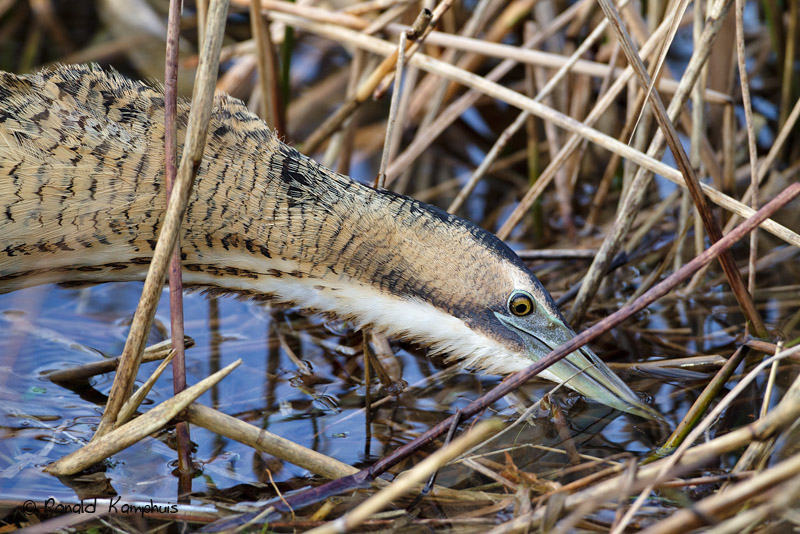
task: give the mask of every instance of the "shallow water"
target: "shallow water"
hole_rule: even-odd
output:
[[[293,310],[277,311],[262,303],[190,293],[185,298],[186,331],[198,344],[187,351],[187,380],[191,385],[240,357],[245,363],[198,401],[354,466],[367,465],[422,432],[499,382],[499,378],[465,371],[437,374],[445,367],[441,358],[429,358],[420,350],[395,346],[402,379],[409,385],[399,397],[390,396],[373,413],[369,436],[363,409],[365,394],[361,358],[346,354],[360,351],[360,336],[341,323],[327,323],[317,316],[305,317]],[[78,496],[120,495],[129,500],[176,502],[175,454],[170,433],[164,431],[112,456],[88,488],[68,478],[60,480],[41,471],[43,466],[79,448],[91,438],[113,379],[110,374],[93,378],[87,386],[71,390],[47,380],[45,373],[118,355],[122,351],[128,323],[141,287],[138,283],[111,283],[79,289],[43,286],[0,296],[0,352],[3,356],[3,385],[0,396],[0,500],[44,499],[51,496],[68,501]],[[641,457],[656,447],[689,406],[701,382],[687,381],[679,371],[676,379],[630,378],[632,387],[649,395],[668,421],[665,425],[642,421],[562,391],[554,395],[556,402],[567,410],[569,430],[579,453],[604,458],[623,452]],[[190,437],[198,445],[194,456],[201,469],[192,486],[195,495],[242,485],[259,487],[271,478],[285,490],[307,484],[310,473],[195,426]],[[665,352],[658,347],[671,335],[664,331],[684,319],[705,333],[699,346],[697,332],[691,334],[685,353],[723,351],[733,342],[721,329],[730,317],[726,307],[701,318],[690,302],[660,304],[632,327],[595,346],[602,356],[631,357],[625,350],[606,351],[609,343],[644,351],[641,361]],[[569,463],[562,452],[535,449],[536,445],[563,449],[563,441],[547,412],[539,411],[535,426],[523,425],[506,434],[493,448],[517,447],[512,456],[519,467],[546,476],[555,476]],[[148,396],[146,408],[171,396],[171,375],[168,369]],[[313,369],[313,377],[302,377],[274,333],[280,328],[287,346]],[[150,344],[165,339],[168,311],[165,297],[158,311]],[[551,388],[546,382],[533,382],[524,394],[537,399]],[[498,416],[510,419],[516,412],[506,399],[492,407]],[[439,482],[474,476],[456,468]],[[376,381],[371,381],[372,402],[383,396]],[[139,377],[147,377],[157,363],[143,364]]]

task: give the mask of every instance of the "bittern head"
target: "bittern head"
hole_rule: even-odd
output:
[[[466,313],[461,316],[471,330],[483,338],[484,347],[494,345],[493,355],[488,362],[484,356],[474,358],[473,364],[490,368],[496,366],[503,372],[520,370],[541,359],[557,347],[571,340],[576,334],[567,324],[550,295],[538,280],[511,251],[504,251],[501,258],[494,259],[505,266],[501,269],[504,274],[480,298],[485,299],[484,308],[489,313]],[[629,413],[647,418],[659,418],[658,414],[640,401],[636,395],[587,345],[546,369],[539,376],[565,385],[590,399]]]
[[[555,348],[571,340],[576,335],[566,324],[549,295],[542,292],[541,287],[538,300],[532,293],[523,289],[516,289],[510,293],[504,312],[495,312],[496,319],[506,327],[512,337],[516,335],[524,347],[522,354],[535,361],[545,356]],[[565,384],[588,398],[629,413],[648,418],[659,417],[651,408],[643,404],[621,379],[602,362],[587,345],[547,368],[540,376]]]
[[[567,324],[549,293],[513,252],[496,242],[492,259],[474,268],[487,268],[496,273],[501,273],[480,298],[484,300],[484,308],[490,312],[462,314],[464,321],[472,331],[495,344],[494,355],[488,366],[496,365],[506,372],[520,370],[539,360],[557,347],[571,340],[576,334]],[[648,418],[659,418],[658,414],[640,401],[636,395],[587,345],[548,368],[538,376],[565,385],[590,399],[629,413]],[[482,357],[474,362],[480,366]]]

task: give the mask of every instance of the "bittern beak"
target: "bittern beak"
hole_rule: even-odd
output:
[[[654,410],[640,401],[634,392],[589,348],[585,346],[544,370],[539,376],[559,383],[563,383],[588,398],[625,412],[649,419],[661,419],[660,415]],[[575,337],[575,333],[567,326],[559,313],[546,309],[525,292],[517,292],[509,299],[508,314],[495,312],[495,316],[501,323],[519,336],[527,350],[527,355],[534,363],[554,349]],[[517,314],[512,299],[520,297],[520,293],[525,303],[533,301],[536,313]],[[517,306],[517,311],[528,311]]]

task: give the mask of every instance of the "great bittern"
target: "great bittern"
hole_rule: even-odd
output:
[[[503,242],[474,224],[416,200],[384,190],[376,190],[328,170],[279,141],[269,128],[237,100],[223,96],[214,105],[206,151],[182,228],[181,240],[184,283],[248,294],[268,295],[278,301],[351,320],[360,327],[369,326],[394,337],[414,341],[460,360],[463,365],[495,373],[509,373],[523,369],[575,335],[540,282]],[[0,73],[0,233],[3,237],[0,258],[0,291],[61,281],[96,282],[144,279],[165,209],[163,186],[164,96],[151,87],[90,66],[65,66],[28,76]],[[542,373],[542,377],[565,384],[587,397],[632,414],[650,418],[654,413],[588,348],[580,349]],[[179,144],[183,139],[189,103],[178,104]]]

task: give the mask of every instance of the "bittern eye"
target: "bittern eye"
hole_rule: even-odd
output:
[[[509,312],[517,316],[525,316],[530,314],[534,310],[533,299],[529,293],[522,291],[515,291],[510,297],[508,303]]]

